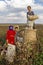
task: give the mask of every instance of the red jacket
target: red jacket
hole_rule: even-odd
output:
[[[7,31],[6,40],[8,40],[8,43],[11,44],[15,45],[15,39],[16,31],[12,30],[9,30]]]

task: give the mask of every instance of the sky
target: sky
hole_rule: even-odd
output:
[[[27,23],[27,17],[26,19],[27,11],[27,7],[29,4],[32,8],[32,9],[37,16],[38,14],[39,19],[35,21],[35,23],[42,24],[43,24],[43,0],[0,0],[0,23],[15,23],[13,24],[18,23]]]

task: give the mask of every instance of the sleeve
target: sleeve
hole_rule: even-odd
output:
[[[27,13],[27,23],[28,21],[28,11]]]
[[[34,15],[34,12],[32,10],[32,15]]]
[[[28,17],[28,11],[27,13],[27,19]]]

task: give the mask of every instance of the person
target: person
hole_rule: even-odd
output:
[[[16,26],[15,28],[16,34],[16,43],[18,41],[19,29],[20,28]]]
[[[34,13],[31,9],[31,6],[27,6],[27,11],[28,9],[27,16],[27,24],[29,27],[29,29],[33,29],[34,23],[33,21],[29,21],[28,18],[30,16],[34,15]]]
[[[6,34],[6,41],[8,45],[6,56],[6,58],[9,62],[13,62],[14,58],[14,57],[16,54],[16,46],[15,42],[16,32],[17,31],[13,30],[13,25],[12,27],[10,24],[9,29]]]
[[[23,43],[23,38],[24,30],[18,30],[20,29],[16,26],[15,28],[16,32],[16,42]]]

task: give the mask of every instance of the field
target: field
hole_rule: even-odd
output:
[[[25,60],[22,59],[21,61],[19,57],[19,61],[17,61],[17,59],[19,56],[16,58],[12,64],[8,64],[8,61],[7,61],[3,58],[0,57],[0,65],[43,65],[43,25],[41,24],[37,24],[36,26],[35,24],[35,29],[37,29],[37,45],[36,46],[37,52],[36,54],[33,49],[32,53],[34,53],[33,55],[29,57],[29,61],[26,56]],[[8,29],[8,26],[10,25],[0,25],[0,41],[2,38],[3,43],[5,43],[6,33]],[[26,25],[19,25],[19,26],[21,30],[25,28]],[[16,25],[11,24],[14,26]],[[38,50],[37,48],[38,46]],[[0,43],[0,45],[1,45],[1,44]],[[3,45],[3,44],[2,43],[2,45]],[[22,54],[21,55],[22,57]],[[23,55],[23,57],[24,57],[24,56]],[[26,63],[25,64],[25,62],[26,62]]]

